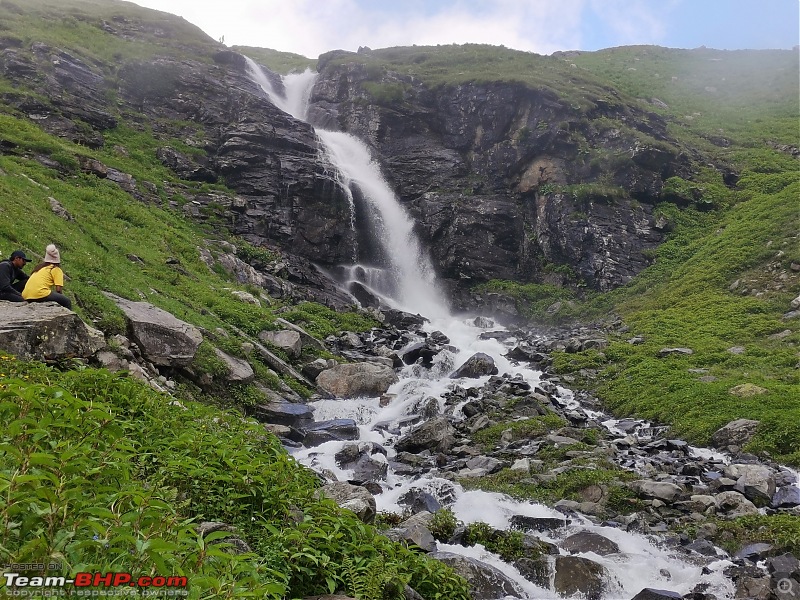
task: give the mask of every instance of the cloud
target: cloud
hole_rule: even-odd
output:
[[[653,3],[646,0],[592,0],[590,7],[595,16],[609,32],[608,38],[614,46],[641,44],[659,44],[666,40],[667,34],[667,16],[680,4],[680,0],[669,0],[665,2]]]
[[[484,0],[440,1],[396,0],[391,4],[362,0],[229,0],[211,10],[204,3],[193,0],[138,0],[138,4],[177,14],[198,26],[216,40],[224,35],[226,44],[266,47],[315,57],[331,49],[356,50],[360,45],[376,48],[403,45],[430,45],[456,43],[485,43],[546,54],[565,47],[576,48],[580,46],[580,19],[587,0],[563,0],[559,4],[546,0]]]

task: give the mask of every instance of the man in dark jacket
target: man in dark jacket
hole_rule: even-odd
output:
[[[28,279],[28,275],[21,270],[29,260],[22,250],[16,250],[11,255],[9,259],[0,261],[0,300],[5,300],[15,302],[23,302],[24,299],[21,294]]]

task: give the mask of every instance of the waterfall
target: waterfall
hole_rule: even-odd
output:
[[[450,374],[477,351],[491,356],[503,377],[525,382],[533,389],[551,389],[559,404],[601,422],[614,434],[617,421],[581,407],[571,391],[542,380],[542,372],[511,361],[507,355],[516,338],[484,336],[474,321],[451,316],[436,286],[433,269],[414,232],[412,222],[381,173],[366,144],[347,133],[315,129],[326,158],[337,170],[335,177],[351,202],[353,228],[370,230],[378,249],[362,247],[351,265],[343,265],[347,280],[357,281],[399,308],[429,317],[425,335],[415,337],[398,355],[436,330],[446,333],[448,341],[427,369],[418,364],[405,365],[399,373],[399,381],[390,387],[383,403],[377,398],[332,399],[313,402],[315,421],[350,419],[359,428],[358,444],[375,444],[386,451],[370,459],[388,464],[375,499],[379,510],[402,513],[401,497],[411,489],[431,494],[465,523],[481,521],[503,530],[508,529],[513,515],[564,519],[563,514],[549,507],[479,490],[465,491],[462,486],[431,471],[410,476],[397,472],[391,462],[398,456],[393,445],[419,421],[420,407],[434,399],[440,413],[455,421],[466,419],[463,410],[465,402],[448,407],[446,396],[455,389],[481,388],[490,381],[489,375],[474,379],[450,379]],[[646,587],[672,590],[686,595],[699,584],[720,598],[733,598],[733,585],[723,572],[732,562],[721,556],[713,558],[705,567],[690,557],[682,556],[653,536],[622,529],[611,524],[603,526],[575,512],[572,524],[554,532],[538,534],[542,541],[557,544],[571,534],[584,531],[601,534],[616,544],[620,551],[601,556],[590,550],[578,553],[605,569],[603,599],[630,598]],[[248,58],[253,79],[258,82],[277,107],[300,120],[308,122],[307,110],[315,75],[309,71],[284,77],[282,91],[276,91],[271,80]],[[552,586],[540,587],[480,545],[469,547],[438,543],[438,550],[471,556],[500,570],[518,590],[511,598],[559,599]],[[291,449],[296,459],[319,472],[334,473],[340,482],[352,479],[353,471],[337,464],[336,455],[349,441],[328,441],[316,446]],[[547,558],[551,567],[555,556]]]
[[[351,205],[351,225],[358,228],[356,203],[359,198],[365,205],[362,227],[366,227],[378,250],[367,256],[355,256],[354,264],[345,269],[351,281],[356,281],[383,299],[403,310],[424,315],[429,318],[445,318],[449,313],[446,302],[437,288],[434,269],[429,258],[422,248],[413,230],[414,223],[383,176],[367,145],[357,138],[347,133],[314,128],[326,157],[337,169],[337,180],[345,191]],[[274,105],[299,120],[306,122],[310,95],[316,74],[308,70],[300,74],[294,73],[283,77],[284,94],[278,93],[270,79],[255,62],[248,58],[247,63],[253,78],[269,96]]]

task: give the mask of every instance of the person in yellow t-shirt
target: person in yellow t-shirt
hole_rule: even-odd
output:
[[[62,292],[64,281],[64,274],[60,267],[60,252],[54,244],[47,245],[45,256],[42,262],[33,269],[22,293],[22,297],[29,302],[38,302],[53,301],[71,310],[71,301]]]

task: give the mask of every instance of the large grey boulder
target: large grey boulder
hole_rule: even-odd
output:
[[[395,448],[398,452],[418,453],[424,450],[429,450],[433,452],[446,452],[453,446],[455,437],[455,430],[445,416],[438,416],[424,423],[397,441]]]
[[[593,552],[598,555],[603,556],[620,552],[619,546],[611,540],[599,534],[589,531],[581,531],[566,538],[560,544],[561,548],[571,553],[578,553]]]
[[[682,492],[682,488],[674,483],[666,482],[660,482],[649,480],[640,480],[630,483],[631,487],[641,495],[650,498],[654,498],[665,502],[670,503],[678,499]]]
[[[430,555],[451,567],[455,572],[469,582],[473,600],[494,600],[504,598],[508,596],[519,597],[520,592],[509,578],[496,568],[488,564],[472,558],[449,552],[435,552]]]
[[[558,556],[555,560],[555,576],[553,582],[554,589],[560,596],[571,596],[579,594],[588,600],[599,600],[605,590],[608,574],[603,566],[586,558],[574,556]]]
[[[714,433],[711,437],[710,441],[713,446],[718,448],[725,449],[729,446],[733,445],[741,447],[747,443],[755,433],[760,422],[755,420],[743,419],[738,419],[728,423]]]
[[[333,482],[327,484],[321,488],[321,493],[335,502],[341,507],[350,510],[356,514],[360,520],[366,523],[372,523],[376,515],[376,502],[374,497],[366,488],[345,482]]]
[[[482,352],[478,352],[470,357],[466,362],[450,375],[450,378],[478,378],[485,375],[495,375],[499,372],[492,357]]]
[[[741,493],[749,500],[758,506],[769,504],[776,490],[775,474],[773,470],[763,465],[753,464],[733,464],[727,466],[724,471],[725,476],[736,480],[735,490]]]
[[[196,327],[177,318],[170,313],[145,302],[134,302],[113,295],[107,294],[124,313],[128,324],[129,337],[136,342],[145,358],[156,365],[171,366],[186,366],[191,362],[203,338],[201,333]]]
[[[255,378],[254,372],[250,364],[246,361],[232,356],[214,347],[215,355],[226,365],[227,373],[223,378],[230,383],[240,383],[244,384],[252,382]]]
[[[76,357],[89,358],[106,345],[102,332],[85,324],[77,314],[55,303],[17,303],[0,301],[0,349],[22,359],[31,360],[57,360]]]
[[[279,331],[263,331],[259,333],[259,339],[263,342],[268,343],[284,351],[291,357],[299,357],[302,350],[302,345],[301,336],[299,332],[292,330],[283,330]]]
[[[316,383],[319,387],[335,396],[343,398],[350,398],[363,396],[376,397],[386,392],[390,386],[399,380],[391,367],[372,363],[352,363],[338,365],[323,371],[316,377]]]

